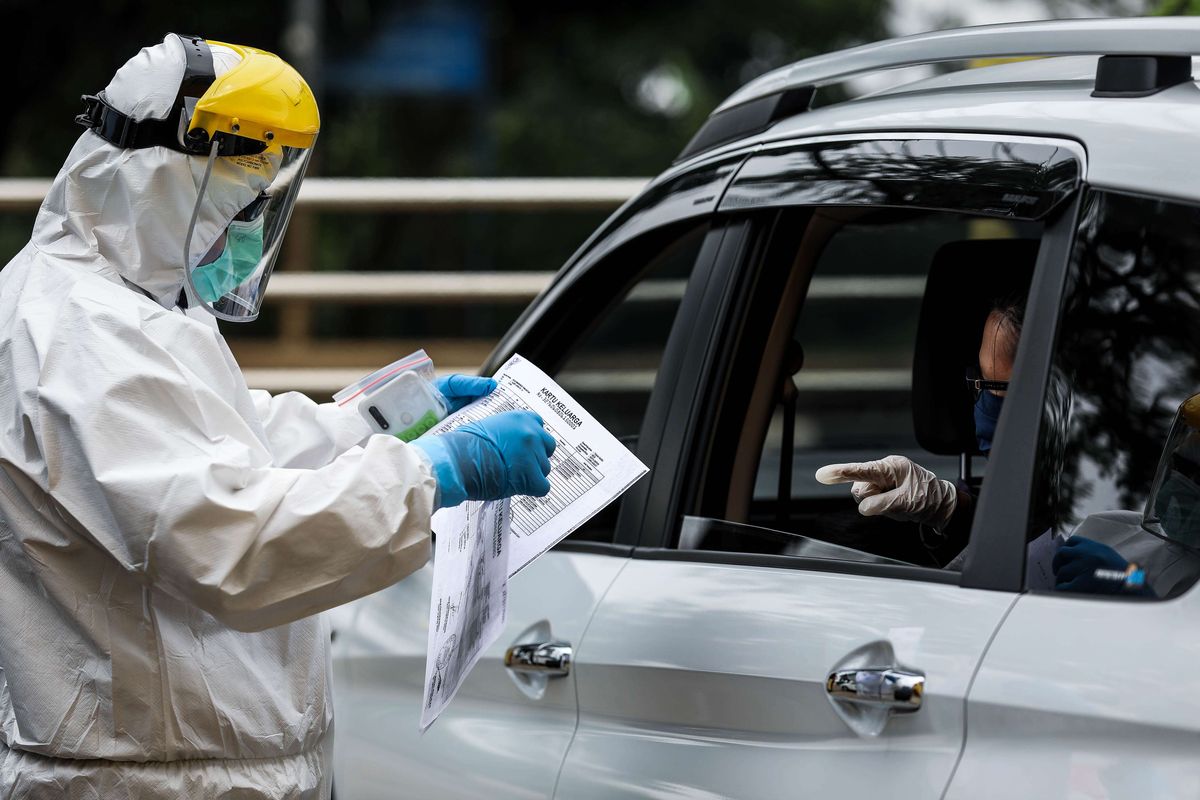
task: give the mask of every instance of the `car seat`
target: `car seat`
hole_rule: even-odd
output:
[[[966,488],[972,487],[971,458],[979,453],[973,418],[974,393],[965,380],[966,367],[977,364],[979,347],[985,320],[996,302],[1008,297],[1028,295],[1040,241],[1032,239],[976,239],[946,243],[936,252],[929,271],[918,323],[912,374],[912,408],[915,437],[922,448],[937,455],[957,455],[960,459],[960,480]]]

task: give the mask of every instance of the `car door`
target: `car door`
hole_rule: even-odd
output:
[[[1027,587],[990,646],[968,698],[969,731],[964,754],[948,797],[1103,798],[1194,797],[1200,794],[1200,761],[1195,756],[1200,726],[1200,688],[1195,667],[1200,656],[1200,554],[1196,527],[1181,510],[1197,509],[1196,493],[1156,494],[1160,463],[1169,481],[1195,486],[1195,420],[1181,412],[1178,447],[1167,444],[1178,408],[1200,390],[1200,341],[1195,324],[1200,306],[1200,204],[1095,190],[1085,200],[1057,333],[1052,364],[1055,382],[1046,394],[1037,456],[1041,474],[1058,478],[1035,482],[1036,508],[1047,509],[1054,532],[1085,541],[1108,563],[1090,562],[1081,582],[1064,579],[1069,561],[1062,559],[1051,582],[1039,581],[1039,561],[1031,551],[1026,570]],[[1144,584],[1124,578],[1133,563],[1143,572]],[[1016,543],[1046,534],[1043,520]]]
[[[670,396],[655,394],[646,419],[654,419],[656,471],[623,507],[623,515],[639,514],[639,545],[603,598],[575,655],[580,720],[557,786],[558,797],[937,797],[946,789],[964,741],[964,704],[975,670],[1020,587],[1000,585],[1020,553],[993,561],[991,543],[1029,507],[1029,485],[985,477],[963,567],[941,569],[944,546],[917,525],[859,517],[847,488],[816,486],[809,466],[903,452],[948,479],[970,482],[971,468],[994,471],[969,453],[927,451],[915,435],[914,345],[932,264],[967,240],[982,257],[1015,236],[1033,241],[1031,323],[1053,318],[1071,233],[1082,153],[1056,141],[880,137],[865,141],[848,138],[780,146],[747,160],[721,201],[726,231],[708,286]],[[1043,339],[1023,340],[1013,385],[992,452],[995,468],[1031,449],[1048,356]],[[952,363],[956,389],[965,389],[961,363]]]
[[[578,642],[595,605],[622,564],[622,559],[582,553],[554,553],[542,558],[514,578],[509,587],[508,623],[501,638],[485,652],[447,711],[423,735],[417,730],[422,702],[432,564],[390,588],[356,603],[337,629],[334,645],[336,729],[335,783],[338,798],[390,798],[401,796],[464,798],[493,794],[509,797],[545,797],[552,793],[559,763],[574,731],[576,708],[573,678],[513,681],[504,666],[504,651],[513,644],[546,641]]]
[[[432,564],[399,583],[337,612],[333,650],[336,711],[335,781],[338,798],[391,798],[401,794],[447,798],[550,797],[577,720],[576,687],[569,660],[552,673],[505,659],[509,647],[554,645],[560,658],[579,642],[600,598],[627,563],[630,549],[617,527],[620,500],[511,579],[504,634],[483,654],[449,707],[424,734],[418,732],[425,664]],[[705,192],[705,180],[722,182],[732,175],[732,166],[719,164],[675,192],[669,183],[619,212],[614,225],[585,249],[550,291],[527,311],[513,334],[497,351],[487,372],[517,351],[542,367],[653,469],[653,454],[641,453],[638,442],[645,410],[658,385],[674,383],[659,365],[687,294],[702,288],[720,238],[705,221],[715,204],[695,204],[693,194]]]

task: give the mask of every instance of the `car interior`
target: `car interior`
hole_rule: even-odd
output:
[[[941,568],[966,543],[932,539],[915,524],[859,515],[848,486],[822,487],[812,475],[823,464],[870,460],[898,452],[964,488],[977,493],[986,462],[978,451],[973,418],[974,392],[965,379],[968,367],[976,366],[983,323],[998,300],[1025,295],[1031,280],[1041,233],[1039,225],[932,212],[824,207],[807,216],[770,329],[761,345],[761,366],[754,379],[728,485],[724,513],[686,518],[680,532],[680,548],[894,562]],[[828,288],[851,275],[860,297],[838,297]],[[893,340],[908,343],[897,353],[884,344]],[[866,422],[882,415],[887,421],[882,428]]]

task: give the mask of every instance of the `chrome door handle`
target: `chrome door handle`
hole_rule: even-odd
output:
[[[562,677],[569,674],[573,655],[573,649],[570,643],[558,641],[516,645],[507,649],[505,657],[505,666],[514,671],[551,677]]]
[[[916,711],[921,707],[925,678],[923,674],[913,673],[891,668],[868,668],[853,670],[842,670],[829,673],[826,684],[826,691],[834,699],[859,704],[885,707],[895,712],[908,713]]]

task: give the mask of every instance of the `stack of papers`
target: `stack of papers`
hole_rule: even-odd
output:
[[[519,356],[513,356],[496,374],[498,389],[442,421],[426,435],[443,433],[468,422],[510,410],[527,409],[539,414],[558,445],[551,459],[550,492],[545,498],[522,497],[490,502],[470,502],[436,512],[432,521],[436,536],[425,687],[420,726],[423,732],[447,706],[484,650],[498,638],[506,624],[508,579],[595,515],[648,472],[648,468],[547,375]]]

